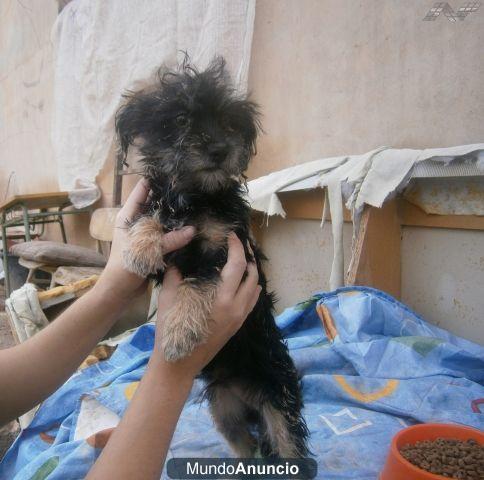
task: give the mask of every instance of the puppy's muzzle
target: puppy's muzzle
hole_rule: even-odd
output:
[[[229,152],[229,148],[227,144],[223,143],[213,143],[208,146],[208,152],[212,161],[216,164],[219,165],[224,162],[227,157]]]

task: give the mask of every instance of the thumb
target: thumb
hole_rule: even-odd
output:
[[[158,306],[160,310],[164,310],[169,308],[175,300],[177,292],[178,287],[182,281],[182,276],[178,269],[174,267],[169,267],[165,272],[163,281],[158,298]]]
[[[119,227],[126,227],[126,219],[132,221],[139,212],[142,204],[146,201],[149,193],[149,182],[144,178],[139,181],[133,189],[122,208],[118,213],[118,223],[117,221]]]
[[[170,232],[163,235],[162,240],[163,253],[169,253],[178,249],[188,244],[192,239],[195,234],[195,228],[192,226],[186,226],[178,230],[174,230]]]

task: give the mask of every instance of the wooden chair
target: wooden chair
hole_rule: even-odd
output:
[[[102,252],[103,242],[110,244],[112,240],[116,216],[120,209],[120,206],[115,208],[101,208],[94,211],[91,218],[90,223],[89,230],[91,237],[97,240],[98,247],[98,251]]]
[[[48,308],[54,305],[79,297],[91,288],[97,280],[103,269],[102,267],[96,267],[77,265],[79,266],[57,266],[52,274],[52,278],[49,291],[39,292],[39,298],[42,308]],[[92,238],[96,239],[97,243],[98,252],[107,258],[109,255],[109,250],[113,235],[114,226],[117,214],[120,208],[99,208],[93,212],[90,222],[89,231]],[[49,266],[44,265],[43,268],[49,268]]]
[[[23,266],[29,270],[26,282],[35,283],[41,285],[49,284],[49,288],[53,288],[57,285],[69,285],[81,280],[101,273],[106,261],[112,236],[116,215],[120,208],[101,208],[94,211],[91,218],[89,229],[90,234],[97,242],[97,253],[83,247],[56,242],[35,241],[18,244],[11,248],[11,252],[19,257],[19,264]],[[51,277],[49,281],[35,276],[37,271],[47,272]]]
[[[42,310],[52,312],[47,316],[54,318],[75,299],[83,295],[94,286],[102,272],[103,268],[80,265],[48,265],[38,262],[21,259],[23,264],[29,265],[30,269],[35,269],[52,272],[51,288],[47,290],[38,292],[38,299]],[[94,211],[91,218],[89,229],[90,234],[97,242],[99,251],[104,253],[107,257],[113,235],[115,220],[119,208],[101,208]],[[117,335],[146,321],[152,289],[148,288],[146,294],[135,300],[123,314],[113,329],[108,333],[108,337]],[[19,338],[14,330],[12,320],[8,319],[15,339]],[[75,250],[77,246],[70,246]]]

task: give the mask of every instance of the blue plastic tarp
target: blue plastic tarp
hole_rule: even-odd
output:
[[[350,287],[327,293],[320,293],[286,311],[278,317],[278,324],[283,331],[293,358],[301,374],[305,405],[304,414],[311,434],[310,446],[318,463],[318,479],[376,479],[385,459],[392,436],[403,427],[420,422],[449,422],[484,428],[484,366],[484,348],[428,324],[408,308],[382,292],[364,287]],[[109,428],[82,435],[86,414],[81,412],[87,400],[93,399],[114,417],[122,415],[142,376],[153,345],[154,325],[144,325],[118,347],[110,359],[77,373],[42,405],[29,427],[22,432],[0,465],[0,479],[83,479],[109,437]],[[197,381],[182,413],[169,450],[169,457],[230,457],[232,453],[223,438],[215,429],[206,404],[197,402],[202,385]]]

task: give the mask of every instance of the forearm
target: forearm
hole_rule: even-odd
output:
[[[33,337],[21,344],[12,348],[0,351],[0,384],[3,392],[0,398],[0,425],[24,413],[42,401],[66,381],[115,322],[126,303],[118,300],[101,281],[99,284],[75,302],[47,327]]]
[[[94,466],[86,478],[90,480],[109,478],[124,479],[159,479],[161,474],[167,453],[179,416],[189,393],[193,382],[190,376],[177,374],[174,368],[156,360],[152,359],[126,412]]]
[[[191,354],[175,362],[166,362],[161,340],[163,323],[166,319],[165,312],[175,305],[178,289],[183,279],[178,269],[168,268],[165,273],[162,287],[158,300],[158,318],[154,350],[146,372],[130,405],[87,478],[93,480],[108,478],[151,480],[160,478],[167,453],[178,419],[195,377],[211,360],[214,356],[235,333],[254,306],[261,290],[257,284],[258,278],[255,264],[249,264],[245,281],[240,282],[246,270],[244,247],[234,234],[229,239],[228,261],[221,273],[222,282],[213,305],[211,316],[213,330],[205,342],[195,348]]]

